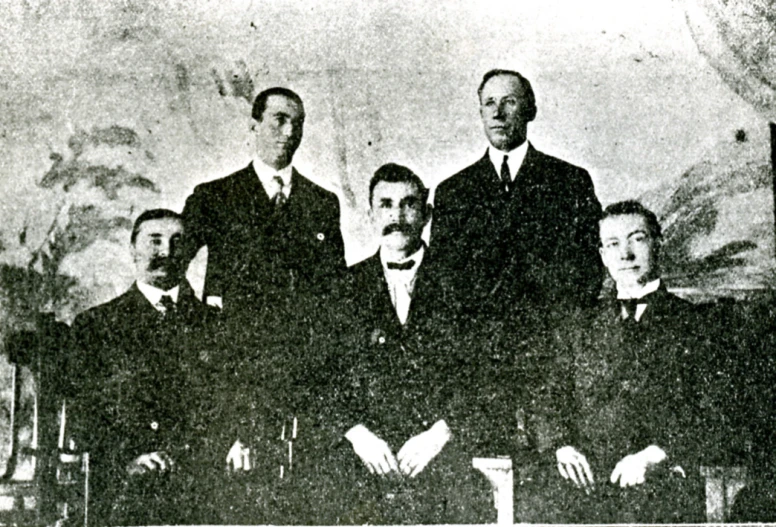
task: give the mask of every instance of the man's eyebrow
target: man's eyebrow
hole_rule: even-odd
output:
[[[637,234],[643,234],[648,235],[648,231],[644,229],[638,229],[629,233],[628,236],[629,237],[633,236]]]

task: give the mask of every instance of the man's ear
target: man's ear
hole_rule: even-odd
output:
[[[424,204],[424,224],[423,222],[424,227],[428,225],[431,220],[433,216],[433,212],[434,208],[432,204],[428,202]]]

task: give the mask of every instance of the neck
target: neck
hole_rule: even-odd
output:
[[[270,159],[266,158],[260,154],[257,155],[258,159],[262,161],[266,165],[274,169],[279,171],[285,169],[291,164],[291,160],[284,157],[279,159],[278,158]]]
[[[381,248],[386,258],[391,261],[399,261],[405,259],[419,250],[423,243],[422,238],[400,247],[394,247],[383,245]]]
[[[643,282],[639,282],[631,284],[624,284],[622,285],[618,284],[617,287],[618,297],[623,298],[639,298],[644,296],[644,291],[646,286],[658,278],[653,278],[647,280]]]

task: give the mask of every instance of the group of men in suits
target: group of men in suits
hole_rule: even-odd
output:
[[[668,505],[666,516],[640,516],[658,500],[673,503],[648,485],[654,480],[670,489],[692,476],[694,424],[699,416],[693,364],[704,344],[693,329],[693,308],[667,293],[658,273],[660,230],[654,215],[636,203],[617,204],[602,212],[587,171],[534,149],[526,130],[538,111],[530,82],[514,70],[491,70],[478,88],[481,117],[489,145],[484,157],[438,186],[433,212],[423,180],[406,167],[390,163],[378,168],[369,184],[369,213],[380,241],[378,253],[347,270],[337,197],[299,174],[291,163],[302,138],[305,112],[300,96],[283,87],[259,93],[252,108],[255,155],[248,167],[222,179],[197,186],[181,214],[163,210],[148,211],[137,218],[131,239],[138,280],[126,294],[77,316],[69,373],[87,380],[72,386],[80,438],[93,455],[95,523],[458,523],[491,521],[495,516],[487,481],[470,466],[473,455],[512,455],[521,484],[535,497],[524,503],[551,502],[561,521],[676,520],[683,505]],[[187,263],[203,245],[209,250],[204,303],[195,298],[184,278]],[[638,300],[634,313],[597,300],[603,277],[602,260],[622,296]],[[619,516],[634,487],[649,489],[640,503]],[[542,513],[518,508],[519,520],[548,521]],[[431,221],[430,245],[421,234]]]

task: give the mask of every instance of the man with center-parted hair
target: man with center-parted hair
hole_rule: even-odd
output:
[[[72,327],[73,347],[67,361],[67,376],[72,405],[73,434],[80,449],[90,452],[90,523],[101,525],[183,523],[200,520],[195,513],[192,487],[202,466],[193,466],[212,454],[219,459],[218,468],[222,469],[229,445],[219,447],[220,452],[208,452],[206,423],[213,414],[205,411],[212,402],[208,394],[223,359],[207,342],[216,321],[217,311],[200,302],[184,277],[187,263],[180,250],[185,233],[180,215],[170,210],[154,209],[143,212],[136,220],[131,235],[131,247],[136,279],[130,289],[116,298],[79,314]]]
[[[626,201],[607,206],[599,223],[601,258],[616,286],[616,296],[570,320],[557,335],[558,350],[555,371],[543,389],[543,407],[536,408],[536,430],[547,460],[547,493],[538,500],[527,499],[517,512],[520,521],[552,521],[598,523],[704,522],[705,501],[698,468],[705,449],[704,442],[713,429],[714,411],[707,406],[708,381],[702,366],[712,355],[712,344],[707,340],[703,314],[695,306],[667,292],[659,270],[661,230],[655,215],[636,201]],[[531,504],[543,504],[546,517],[531,517]]]
[[[470,417],[471,385],[475,384],[476,356],[466,347],[464,330],[453,317],[445,296],[449,292],[425,272],[426,247],[421,235],[431,216],[427,190],[421,179],[407,167],[386,163],[375,172],[369,186],[369,214],[380,241],[379,252],[350,268],[350,289],[343,302],[340,346],[327,370],[338,374],[331,379],[331,392],[339,394],[334,418],[342,439],[334,453],[334,485],[345,498],[338,521],[348,523],[481,523],[495,516],[488,483],[471,465]]]

